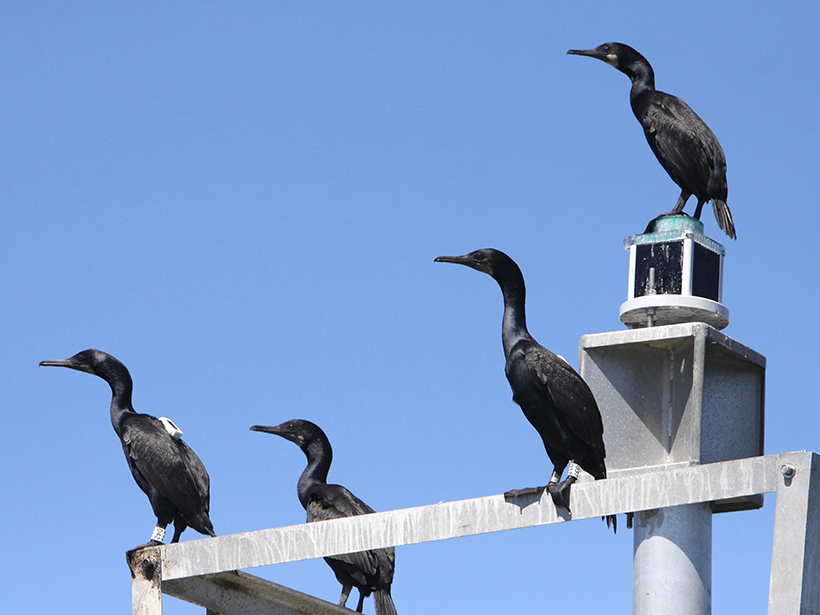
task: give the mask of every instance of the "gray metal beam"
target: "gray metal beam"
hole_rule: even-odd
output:
[[[812,455],[804,451],[661,470],[656,466],[649,473],[615,477],[602,481],[580,481],[574,485],[572,493],[572,518],[564,511],[557,511],[548,496],[523,498],[514,503],[499,495],[360,516],[224,536],[161,546],[163,581],[326,556],[362,550],[418,543],[636,511],[749,496],[777,491],[781,465],[792,462],[799,467],[809,467]]]
[[[162,593],[205,607],[208,611],[222,615],[349,615],[349,610],[297,591],[239,571],[234,571],[162,582]]]
[[[778,478],[769,601],[769,615],[820,615],[820,521],[820,455],[811,455],[785,462],[793,464],[784,466]]]

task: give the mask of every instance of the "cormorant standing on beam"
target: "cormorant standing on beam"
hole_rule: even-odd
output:
[[[633,112],[643,128],[647,141],[660,163],[682,191],[672,214],[681,214],[690,195],[695,195],[698,200],[694,218],[699,220],[703,205],[711,200],[718,226],[731,238],[735,240],[736,234],[732,216],[726,201],[728,192],[725,155],[716,137],[703,120],[680,98],[655,89],[653,69],[647,60],[633,48],[621,43],[607,43],[590,50],[568,50],[568,54],[583,55],[599,59],[611,65],[628,76],[632,82],[630,101]],[[655,217],[644,232],[651,232]]]
[[[167,526],[173,520],[175,529],[172,543],[178,542],[182,532],[189,526],[202,534],[215,536],[209,513],[209,476],[203,464],[194,452],[180,437],[182,433],[169,419],[136,413],[132,406],[132,379],[125,365],[112,356],[95,349],[88,349],[68,359],[39,362],[41,366],[58,366],[91,373],[105,380],[112,389],[110,414],[113,427],[121,442],[128,465],[137,484],[148,497],[157,519],[157,525],[149,542],[127,551],[129,562],[134,551],[143,547],[162,544]]]
[[[298,445],[307,457],[308,464],[298,480],[297,491],[300,502],[307,512],[307,523],[318,521],[375,513],[374,510],[341,485],[327,484],[327,476],[332,460],[332,449],[326,434],[312,422],[296,419],[275,426],[253,425],[250,430],[278,435]],[[360,596],[356,611],[362,613],[364,598],[373,593],[376,615],[396,615],[396,610],[390,593],[395,564],[395,549],[392,547],[339,555],[324,558],[334,572],[337,580],[343,585],[339,605],[344,608],[353,586],[358,588]]]
[[[513,399],[522,409],[526,417],[539,434],[555,469],[546,488],[557,506],[569,509],[570,488],[579,475],[575,463],[597,479],[606,479],[605,454],[602,419],[592,392],[580,375],[563,359],[537,343],[527,330],[525,311],[525,283],[520,268],[508,255],[495,249],[482,249],[463,256],[438,256],[435,261],[465,265],[492,276],[501,288],[504,300],[502,339],[506,361],[505,372],[513,393]],[[545,487],[509,491],[504,495],[514,498],[525,493],[542,491]],[[574,461],[565,480],[559,483],[564,470],[570,461]],[[615,515],[606,518],[608,525],[616,523]]]

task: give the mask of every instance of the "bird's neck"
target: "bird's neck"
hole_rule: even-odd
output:
[[[647,93],[655,90],[654,73],[651,65],[647,62],[634,61],[621,70],[629,76],[632,82],[632,87],[630,93],[630,100],[634,113],[638,114],[636,107]]]
[[[315,441],[310,443],[304,451],[309,463],[299,478],[297,486],[297,491],[300,502],[305,509],[307,509],[311,490],[317,485],[326,483],[329,470],[332,460],[332,450],[329,444]]]
[[[509,358],[512,348],[523,339],[532,339],[526,327],[525,298],[526,293],[523,278],[519,279],[508,279],[500,283],[504,299],[504,313],[502,325],[502,340],[504,348],[505,358]]]
[[[124,417],[130,414],[135,414],[132,404],[132,397],[133,385],[130,374],[124,369],[114,374],[112,374],[105,378],[112,390],[112,398],[110,412],[112,425],[119,436],[122,432],[122,422]]]

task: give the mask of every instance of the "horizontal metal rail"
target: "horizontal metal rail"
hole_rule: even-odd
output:
[[[511,501],[500,495],[430,505],[341,519],[262,530],[166,545],[158,548],[161,555],[161,580],[166,581],[371,549],[412,544],[665,507],[738,498],[776,491],[783,478],[779,470],[785,463],[810,466],[811,452],[793,452],[703,465],[677,466],[670,469],[654,468],[646,473],[594,481],[580,481],[573,486],[571,503],[572,515],[556,508],[546,494],[539,498],[534,495]]]
[[[499,495],[361,516],[257,531],[143,549],[135,559],[132,599],[134,615],[162,615],[162,593],[206,607],[209,614],[236,615],[339,615],[349,611],[319,599],[239,571],[241,569],[370,549],[411,544],[602,516],[704,502],[732,501],[777,492],[768,615],[802,615],[820,613],[820,524],[820,455],[803,451],[701,465],[674,465],[626,471],[606,480],[577,482],[572,491],[572,516],[555,508],[548,496],[530,496],[510,501]]]

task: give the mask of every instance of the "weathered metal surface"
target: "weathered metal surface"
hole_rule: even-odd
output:
[[[202,574],[209,574],[369,549],[417,543],[547,524],[571,520],[565,511],[558,513],[548,496],[523,498],[515,502],[506,501],[502,495],[485,497],[354,517],[184,542],[161,547],[163,561],[162,572],[163,581]],[[808,453],[798,452],[702,465],[676,466],[669,469],[653,468],[650,472],[598,481],[580,481],[574,485],[572,493],[573,520],[614,514],[749,496],[775,491],[780,466],[793,458],[804,464]]]
[[[133,615],[162,615],[162,604],[161,555],[160,549],[155,547],[143,549],[136,554],[130,564],[132,572],[132,605]]]
[[[685,462],[708,463],[762,455],[763,445],[765,358],[704,323],[684,324],[582,336],[580,344],[580,372],[592,389],[602,413],[607,451],[607,467],[613,477],[620,470]]]
[[[699,503],[640,512],[635,514],[633,539],[634,543],[634,564],[633,615],[708,615],[711,611],[711,574],[712,512],[708,503]]]
[[[618,477],[656,469],[672,463],[677,466],[711,464],[763,455],[764,438],[764,406],[765,358],[701,321],[584,336],[580,342],[580,372],[591,388],[602,411],[609,477]],[[634,549],[634,614],[641,615],[656,613],[707,615],[711,612],[711,513],[757,508],[764,504],[761,493],[689,503],[678,507],[664,507],[635,514]],[[684,241],[684,264],[692,265],[694,254]],[[642,300],[654,301],[657,296],[636,297],[627,302],[638,308]],[[695,282],[684,266],[684,289]],[[710,297],[719,302],[719,290]]]
[[[793,467],[784,467],[778,478],[768,615],[817,615],[820,611],[820,456],[813,454],[784,463],[791,463]]]
[[[162,593],[205,607],[209,612],[230,615],[349,615],[349,610],[311,596],[240,571],[234,571],[162,582]]]

